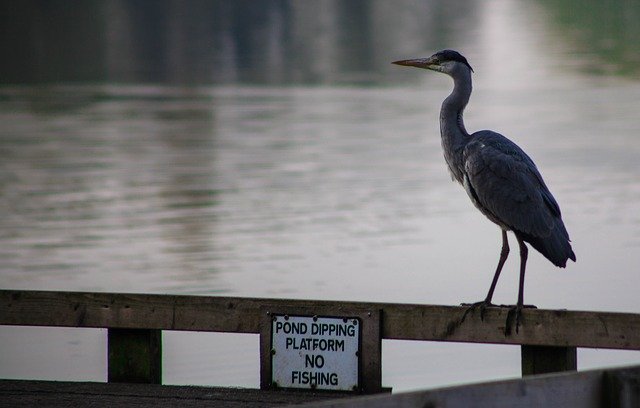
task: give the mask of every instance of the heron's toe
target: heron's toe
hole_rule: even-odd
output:
[[[511,306],[507,314],[505,326],[505,335],[508,336],[512,334],[512,329],[515,325],[515,332],[518,333],[519,331],[519,327],[522,322],[522,311],[523,307],[526,307],[530,305],[525,306],[521,305],[517,305],[515,306]]]
[[[469,313],[475,312],[476,308],[480,310],[480,317],[482,322],[484,320],[485,312],[488,307],[498,307],[490,302],[486,300],[473,303],[462,303],[461,306],[467,307],[462,318],[463,322]]]

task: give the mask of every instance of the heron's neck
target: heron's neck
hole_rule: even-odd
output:
[[[454,82],[454,88],[452,92],[444,101],[441,108],[440,119],[440,125],[442,141],[442,145],[446,161],[454,179],[462,183],[463,175],[463,160],[462,155],[463,149],[470,137],[465,128],[463,120],[463,112],[469,100],[472,89],[471,72],[466,70],[453,76]]]

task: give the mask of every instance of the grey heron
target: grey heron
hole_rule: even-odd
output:
[[[452,93],[442,103],[440,114],[440,131],[445,160],[453,179],[462,185],[476,208],[501,229],[502,245],[498,264],[486,298],[482,301],[472,304],[467,312],[479,306],[482,318],[486,307],[494,306],[491,302],[501,272],[509,253],[507,232],[512,230],[519,245],[520,255],[520,272],[517,304],[511,308],[507,316],[506,332],[510,333],[510,324],[515,318],[516,332],[520,324],[521,314],[524,303],[524,279],[528,253],[527,242],[557,267],[565,267],[568,259],[576,260],[568,233],[562,220],[559,205],[549,190],[532,159],[516,144],[501,134],[488,130],[483,130],[469,134],[464,126],[463,113],[472,92],[472,68],[465,57],[453,50],[443,50],[427,58],[396,61],[392,64],[422,68],[444,73],[453,78],[454,86]]]

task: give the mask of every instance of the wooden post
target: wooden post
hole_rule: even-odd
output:
[[[144,383],[155,384],[162,384],[162,330],[132,329],[108,329],[108,382]]]
[[[523,376],[577,370],[577,347],[538,346],[521,345],[521,367]]]
[[[640,367],[631,368],[612,370],[606,370],[604,373],[604,393],[605,397],[603,406],[625,408],[640,407]]]

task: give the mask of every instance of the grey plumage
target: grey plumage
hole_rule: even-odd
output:
[[[527,257],[526,241],[556,266],[565,267],[568,259],[576,260],[567,231],[562,220],[559,206],[531,158],[513,142],[500,134],[487,130],[479,131],[470,135],[464,127],[463,113],[472,91],[471,74],[473,70],[465,57],[453,50],[443,50],[428,58],[397,61],[393,64],[423,68],[445,73],[454,79],[454,90],[443,102],[440,114],[440,128],[444,157],[453,179],[462,184],[474,205],[502,230],[503,246],[497,268],[487,298],[471,307],[481,306],[481,310],[490,305],[497,281],[509,251],[506,231],[513,231],[519,244],[521,258],[518,302],[514,309],[517,329],[520,322],[520,312],[523,306],[524,276]]]
[[[546,185],[533,161],[517,145],[498,133],[487,131],[473,133],[463,151],[464,173],[464,185],[470,197],[478,209],[490,219],[504,229],[510,230],[530,244],[558,267],[565,267],[568,258],[576,260],[569,242],[569,237],[561,218],[560,208]]]

